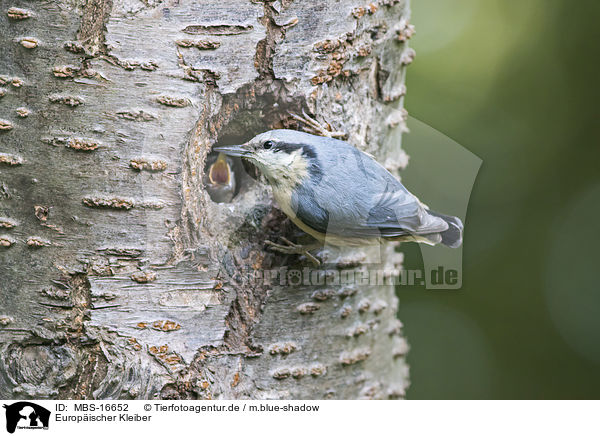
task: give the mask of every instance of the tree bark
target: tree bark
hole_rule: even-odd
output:
[[[407,345],[401,332],[393,286],[310,285],[248,280],[244,272],[280,271],[289,278],[310,265],[295,257],[264,251],[264,241],[295,231],[273,202],[268,187],[249,178],[237,167],[241,188],[232,203],[212,203],[201,182],[206,158],[213,144],[238,143],[273,127],[301,128],[289,114],[305,111],[347,133],[349,142],[370,153],[394,171],[407,162],[394,139],[405,127],[403,70],[415,54],[405,43],[411,32],[406,0],[378,0],[367,5],[356,0],[299,1],[183,0],[2,0],[0,23],[0,144],[0,398],[142,399],[279,398],[402,398],[408,384]],[[363,270],[368,249],[334,254],[320,272]],[[383,265],[396,265],[402,260],[390,244],[381,250]]]

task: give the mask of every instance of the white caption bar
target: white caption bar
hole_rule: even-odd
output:
[[[128,432],[141,432],[145,435],[186,434],[193,430],[193,434],[231,434],[294,435],[313,436],[310,434],[371,435],[383,434],[418,435],[529,435],[533,434],[556,435],[600,435],[600,422],[597,418],[600,401],[332,401],[78,401],[0,401],[5,407],[0,415],[0,434],[35,435],[34,430],[45,430],[42,435],[106,435],[108,431],[118,435]]]

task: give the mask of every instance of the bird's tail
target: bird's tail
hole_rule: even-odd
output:
[[[445,215],[431,210],[426,211],[431,215],[438,217],[442,219],[448,223],[449,227],[448,229],[438,234],[442,237],[441,243],[451,248],[455,248],[459,247],[462,243],[462,236],[464,227],[462,221],[457,217]]]

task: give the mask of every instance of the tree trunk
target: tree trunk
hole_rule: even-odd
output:
[[[393,286],[298,283],[297,271],[317,271],[297,258],[265,251],[264,241],[296,231],[273,203],[268,187],[251,179],[237,166],[240,190],[231,203],[214,203],[201,183],[205,162],[212,145],[238,143],[268,129],[282,127],[301,128],[289,114],[306,112],[348,133],[348,140],[395,170],[407,162],[395,139],[404,128],[404,68],[414,54],[405,41],[411,34],[406,0],[379,0],[366,5],[354,0],[301,1],[181,0],[77,0],[65,1],[2,0],[0,23],[0,144],[0,398],[162,398],[167,399],[208,398],[402,398],[408,383],[405,341],[401,334]],[[334,254],[320,271],[329,278],[338,271],[361,271],[368,249]],[[382,265],[398,264],[401,260],[391,244],[381,249]],[[247,272],[264,275],[263,271],[281,271],[274,280],[250,280]]]

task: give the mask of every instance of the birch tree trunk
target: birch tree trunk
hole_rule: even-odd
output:
[[[393,286],[287,283],[248,280],[242,272],[282,271],[286,278],[310,266],[304,260],[265,251],[264,241],[295,231],[273,202],[268,188],[237,170],[241,188],[231,203],[214,204],[202,187],[205,159],[214,143],[239,143],[264,130],[281,127],[299,128],[289,114],[306,112],[348,133],[348,140],[395,170],[407,162],[394,137],[405,128],[403,70],[415,54],[405,44],[413,29],[407,24],[408,4],[402,0],[377,0],[367,5],[356,0],[293,1],[189,0],[2,0],[0,23],[0,398],[148,399],[325,398],[402,398],[408,384],[407,349],[396,314],[397,304]],[[331,259],[320,272],[361,270],[367,250],[356,250]],[[391,245],[382,248],[383,264],[396,265],[402,260]]]

